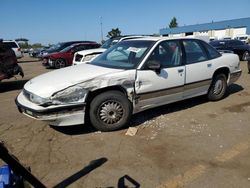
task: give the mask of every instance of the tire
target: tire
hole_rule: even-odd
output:
[[[245,51],[242,56],[242,60],[245,61],[247,61],[249,57],[249,52],[247,51]]]
[[[57,59],[54,64],[54,68],[58,69],[62,68],[66,66],[66,61],[63,59]]]
[[[90,104],[89,115],[90,121],[93,127],[94,127],[98,130],[106,132],[109,131],[113,131],[121,128],[126,126],[129,122],[131,118],[132,114],[132,107],[131,103],[123,93],[118,91],[112,90],[113,91],[108,91],[100,94],[95,97],[91,102]]]
[[[214,78],[210,87],[208,94],[208,99],[211,101],[217,101],[222,99],[225,95],[227,87],[227,79],[225,75],[226,74],[216,74]]]

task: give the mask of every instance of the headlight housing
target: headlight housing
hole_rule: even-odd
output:
[[[26,98],[30,101],[36,104],[40,105],[52,102],[49,100],[51,99],[43,98],[41,97],[25,90],[23,90],[23,93]]]
[[[73,86],[66,89],[57,93],[51,97],[51,100],[53,104],[66,104],[73,103],[71,104],[79,103],[83,103],[85,101],[86,97],[86,96],[88,92],[87,90],[81,87],[76,85],[77,86]]]
[[[89,61],[90,61],[96,57],[96,55],[89,55],[85,56],[82,60],[82,62]]]

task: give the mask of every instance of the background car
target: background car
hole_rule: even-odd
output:
[[[232,51],[236,54],[238,55],[241,60],[246,61],[249,56],[250,50],[250,46],[247,44],[241,41],[237,40],[214,40],[216,41],[211,41],[210,44],[218,50],[227,51]]]
[[[12,40],[5,40],[3,41],[4,45],[8,48],[11,48],[15,53],[15,54],[18,59],[23,57],[23,55],[21,51],[21,48],[20,48],[18,43],[16,41]]]
[[[48,62],[43,61],[46,64],[50,67],[57,68],[61,68],[67,66],[72,65],[73,57],[74,57],[74,53],[78,51],[89,49],[99,48],[100,46],[99,44],[95,43],[75,43],[77,44],[73,44],[65,48],[59,52],[51,53],[53,54],[48,54],[46,57],[47,60],[48,58]]]
[[[249,37],[248,35],[239,35],[234,38],[237,40],[239,40],[243,42],[248,43]]]
[[[73,65],[77,65],[79,64],[91,62],[92,60],[101,54],[109,48],[114,45],[118,43],[119,42],[126,40],[132,39],[145,37],[146,36],[138,35],[129,35],[127,36],[121,36],[108,39],[101,47],[101,48],[89,50],[85,50],[77,52],[74,56],[73,61]]]
[[[92,43],[97,44],[96,42],[92,41],[67,41],[69,42],[65,42],[59,43],[55,45],[48,49],[49,50],[44,51],[43,55],[45,56],[51,53],[59,52],[65,48],[73,44],[78,43]]]

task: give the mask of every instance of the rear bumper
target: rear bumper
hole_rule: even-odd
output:
[[[17,97],[15,101],[19,112],[31,118],[38,120],[45,121],[51,125],[58,126],[67,126],[72,125],[83,124],[84,123],[85,115],[85,109],[86,105],[84,104],[79,104],[64,106],[56,106],[48,108],[37,106],[41,109],[35,109],[35,104],[29,105],[30,101],[29,102],[21,92],[18,97]]]
[[[238,80],[242,73],[242,70],[239,70],[230,74],[229,83],[230,84],[236,82]]]

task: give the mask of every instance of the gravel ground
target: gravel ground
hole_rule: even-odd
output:
[[[57,184],[62,187],[135,187],[139,185],[143,187],[183,187],[198,188],[203,187],[212,188],[250,187],[250,97],[250,76],[247,72],[247,62],[241,62],[243,74],[237,83],[230,86],[226,98],[217,102],[208,102],[205,97],[200,97],[175,103],[143,112],[134,116],[130,126],[138,128],[137,134],[133,137],[124,135],[128,129],[106,133],[97,132],[89,125],[83,125],[67,127],[51,127],[45,123],[31,119],[19,113],[13,101],[27,80],[42,73],[49,71],[42,66],[40,61],[25,57],[20,63],[26,73],[24,78],[11,79],[0,83],[0,99],[1,103],[0,114],[0,139],[5,141],[10,150],[24,163],[30,166],[34,174],[49,188]],[[85,168],[92,160],[104,158],[105,163],[88,174],[84,176]]]

